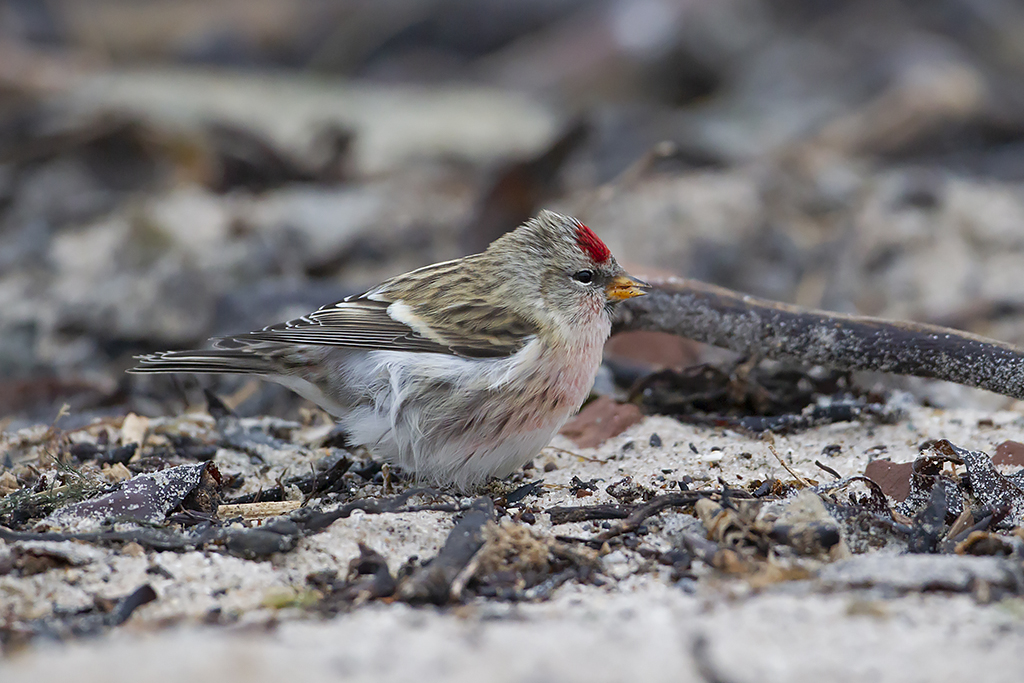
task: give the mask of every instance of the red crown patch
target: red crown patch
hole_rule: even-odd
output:
[[[592,230],[580,222],[576,232],[577,242],[580,248],[596,263],[601,263],[607,260],[612,254],[608,248]]]

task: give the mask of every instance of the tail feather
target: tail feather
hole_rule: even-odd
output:
[[[133,374],[178,373],[247,374],[275,374],[275,368],[272,361],[254,354],[234,349],[210,349],[206,350],[170,351],[135,357],[139,364],[127,371]]]

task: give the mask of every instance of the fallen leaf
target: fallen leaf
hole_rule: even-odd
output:
[[[885,494],[900,502],[905,501],[910,492],[913,463],[893,463],[888,460],[880,459],[869,462],[864,471],[864,475],[879,485]]]
[[[641,420],[643,416],[639,408],[633,404],[621,404],[608,397],[600,397],[589,404],[576,416],[564,425],[560,433],[572,440],[577,446],[585,448],[596,447],[608,439],[621,433]]]
[[[1008,440],[1001,443],[997,446],[995,454],[992,459],[992,463],[997,466],[1007,465],[1012,466],[1024,467],[1024,444],[1016,441]]]

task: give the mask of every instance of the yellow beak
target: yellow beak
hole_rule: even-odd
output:
[[[644,295],[649,285],[641,281],[626,275],[619,275],[612,279],[605,288],[605,294],[608,301],[615,302],[635,297]]]

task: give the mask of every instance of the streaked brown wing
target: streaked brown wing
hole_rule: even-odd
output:
[[[506,357],[519,350],[528,340],[524,337],[507,340],[511,343],[496,343],[493,337],[477,338],[463,330],[457,330],[435,340],[421,334],[406,324],[391,317],[387,310],[391,302],[374,300],[363,295],[322,307],[311,314],[250,333],[218,339],[215,344],[217,348],[232,349],[263,342],[334,346],[365,349],[439,353],[476,358]]]

